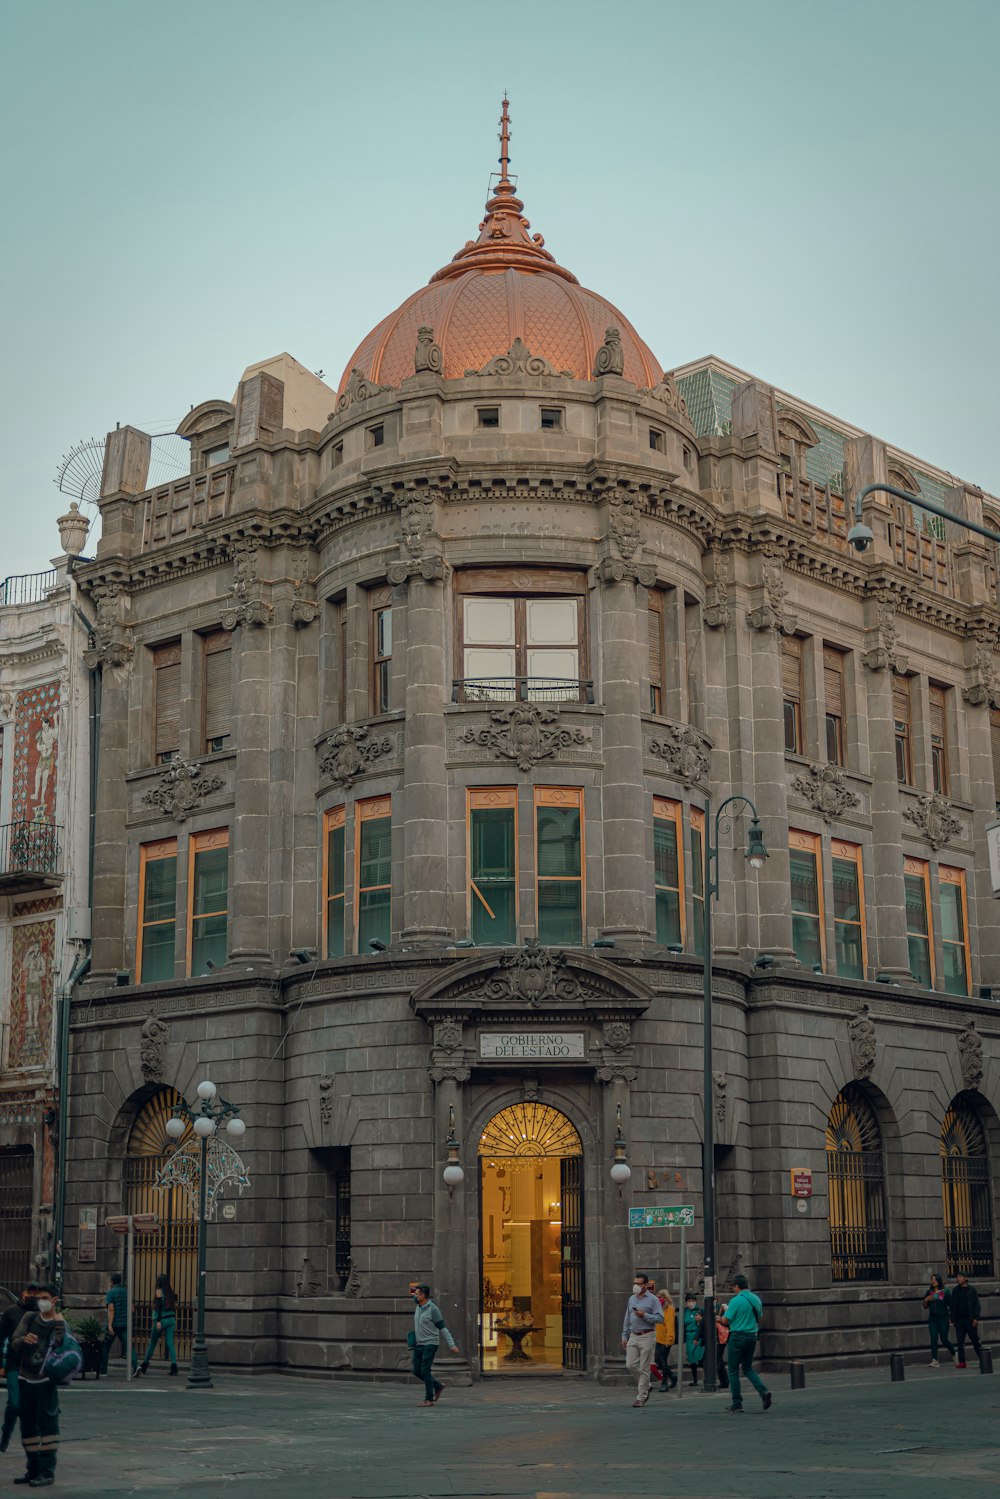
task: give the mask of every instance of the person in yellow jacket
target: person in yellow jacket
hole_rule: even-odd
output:
[[[670,1367],[670,1356],[671,1350],[676,1341],[676,1311],[672,1299],[667,1291],[661,1290],[656,1293],[663,1309],[663,1321],[655,1326],[655,1338],[654,1362],[661,1375],[660,1391],[665,1392],[675,1387],[678,1379]]]

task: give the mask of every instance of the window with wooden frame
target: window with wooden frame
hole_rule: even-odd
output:
[[[666,698],[665,669],[666,656],[665,641],[664,595],[661,589],[650,589],[647,594],[648,606],[647,614],[649,653],[650,713],[663,714]]]
[[[845,653],[838,648],[823,645],[824,701],[826,753],[828,763],[840,766],[846,765],[846,736]]]
[[[681,830],[681,805],[675,801],[653,796],[654,882],[656,926],[656,941],[666,946],[682,946],[684,938],[684,897],[682,867],[683,844]]]
[[[818,836],[804,831],[789,830],[789,850],[793,949],[799,962],[809,968],[823,967],[825,944],[822,883],[821,874],[821,842]]]
[[[341,806],[327,811],[324,820],[324,934],[323,949],[326,957],[339,957],[345,955],[345,891],[346,881],[345,858],[345,807]]]
[[[370,634],[371,682],[370,687],[370,710],[373,715],[385,714],[390,708],[390,681],[392,650],[392,628],[391,587],[371,589],[370,598],[371,623]]]
[[[225,631],[219,631],[202,637],[202,700],[203,744],[205,753],[217,753],[229,748],[232,726],[232,635]]]
[[[474,569],[460,574],[457,581],[456,660],[461,663],[462,680],[457,684],[463,701],[582,701],[587,697],[585,631],[585,578],[579,573],[540,569]]]
[[[139,906],[136,963],[137,983],[147,983],[173,979],[176,927],[177,838],[169,838],[140,846]]]
[[[584,839],[583,816],[584,796],[582,788],[536,787],[534,792],[536,865],[536,924],[538,941],[544,944],[581,944],[584,932]]]
[[[909,679],[902,677],[894,676],[892,680],[892,697],[897,781],[901,784],[912,785],[913,777],[911,728],[911,697]]]
[[[704,956],[705,940],[705,819],[703,811],[692,808],[690,812],[690,837],[692,916],[693,927],[692,942],[693,950],[696,956]]]
[[[933,937],[930,922],[929,867],[926,861],[905,856],[904,861],[904,902],[908,948],[908,959],[910,971],[916,982],[928,988],[933,987],[934,962]]]
[[[476,946],[513,944],[516,940],[517,912],[517,788],[484,788],[467,790],[467,867],[469,872],[468,913],[470,938]]]
[[[188,881],[188,923],[187,940],[188,972],[190,976],[200,976],[226,964],[228,952],[228,829],[217,829],[191,835],[189,842]]]
[[[999,815],[1000,813],[1000,709],[990,709],[990,725],[995,804]]]
[[[392,872],[391,825],[391,797],[386,796],[359,801],[356,805],[355,847],[357,952],[368,953],[372,941],[383,943],[387,948],[391,940],[391,876]]]
[[[802,735],[802,641],[794,637],[781,637],[781,667],[783,702],[784,747],[785,753],[802,754]]]
[[[153,755],[155,764],[167,764],[179,754],[181,678],[181,645],[178,641],[155,648],[152,653],[153,659]]]
[[[967,908],[966,875],[964,870],[941,865],[938,870],[941,931],[941,959],[945,992],[957,995],[968,995],[970,991],[971,960],[969,946]]]
[[[858,845],[834,838],[831,842],[834,928],[836,969],[839,976],[864,980],[866,968],[866,944],[862,852]]]
[[[929,690],[931,774],[932,790],[940,795],[947,795],[949,790],[949,762],[947,720],[948,694],[946,687],[930,682]]]

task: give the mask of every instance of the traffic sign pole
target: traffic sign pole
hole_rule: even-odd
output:
[[[684,1357],[686,1349],[683,1320],[686,1292],[685,1286],[686,1274],[686,1226],[682,1224],[680,1234],[678,1302],[675,1317],[675,1336],[678,1352],[678,1367],[677,1396],[680,1400],[683,1394],[684,1372]]]

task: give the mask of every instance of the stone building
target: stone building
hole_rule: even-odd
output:
[[[92,969],[74,1002],[68,1283],[85,1298],[99,1278],[73,1258],[79,1214],[155,1208],[164,1226],[142,1251],[142,1276],[167,1266],[187,1298],[198,1228],[163,1123],[206,1073],[243,1112],[249,1131],[209,1229],[209,1329],[214,1357],[234,1363],[370,1374],[404,1369],[408,1282],[432,1281],[472,1374],[504,1367],[513,1325],[532,1360],[597,1374],[617,1366],[622,1302],[635,1260],[677,1285],[677,1232],[627,1228],[627,1208],[691,1202],[690,1282],[701,1264],[701,1006],[706,798],[752,797],[770,856],[757,874],[744,861],[745,823],[723,828],[715,919],[715,1114],[720,1266],[744,1266],[768,1301],[766,1357],[863,1358],[924,1343],[918,1293],[930,1269],[965,1268],[992,1290],[1000,1093],[1000,935],[983,840],[1000,794],[997,557],[985,540],[882,493],[866,506],[876,543],[862,556],[845,542],[853,496],[879,480],[978,520],[993,502],[920,461],[712,359],[667,373],[621,311],[580,285],[531,231],[508,173],[505,128],[501,164],[478,235],[360,344],[335,392],[287,355],[249,368],[232,399],[204,400],[179,427],[192,448],[189,477],[147,489],[148,437],[129,427],[108,436],[97,559],[76,571],[94,617],[103,672]],[[618,1140],[632,1169],[624,1187],[609,1177]],[[101,1271],[116,1250],[101,1230]]]

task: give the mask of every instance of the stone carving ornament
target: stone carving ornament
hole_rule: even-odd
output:
[[[403,543],[408,553],[416,559],[422,556],[426,540],[432,528],[432,504],[425,494],[412,493],[405,498],[400,508],[401,528]]]
[[[687,786],[707,782],[710,769],[710,741],[692,726],[671,726],[663,728],[663,737],[650,741],[648,748],[651,755],[664,760],[673,776]]]
[[[527,771],[537,762],[569,747],[587,745],[590,738],[580,730],[563,726],[557,709],[530,703],[525,703],[491,712],[489,726],[479,730],[468,729],[459,736],[461,741],[491,750],[496,757],[514,761],[520,770]]]
[[[609,495],[609,533],[623,559],[630,562],[639,547],[642,539],[636,512],[636,496],[627,490],[615,489]]]
[[[363,402],[377,395],[392,390],[391,386],[381,386],[367,380],[358,369],[354,368],[351,372],[347,385],[336,403],[336,415],[344,412],[353,404]]]
[[[173,761],[165,768],[156,785],[142,795],[144,803],[161,811],[178,822],[183,822],[199,805],[206,797],[225,786],[224,777],[208,773],[203,765],[178,759]]]
[[[728,556],[721,551],[717,545],[713,545],[712,552],[713,563],[712,572],[712,583],[709,590],[707,605],[703,613],[703,620],[706,626],[711,629],[728,628],[731,616],[729,605],[730,561]]]
[[[934,850],[947,845],[962,829],[962,822],[955,814],[949,802],[935,793],[920,795],[914,804],[905,805],[902,818],[912,824],[915,829]]]
[[[849,1023],[848,1028],[853,1074],[856,1080],[866,1080],[870,1078],[875,1065],[876,1053],[876,1042],[875,1025],[871,1018],[868,1003],[861,1003],[857,1012]]]
[[[165,1070],[166,1050],[169,1028],[167,1024],[150,1011],[140,1030],[140,1066],[144,1080],[147,1084],[161,1081]]]
[[[993,635],[981,636],[976,641],[973,664],[970,670],[971,680],[970,685],[963,689],[963,699],[972,706],[987,704],[991,707],[1000,709],[1000,669],[995,658],[997,640]]]
[[[441,374],[443,366],[443,358],[441,348],[434,342],[433,328],[425,325],[418,328],[417,333],[417,342],[415,352],[415,373],[431,372],[437,374]]]
[[[594,367],[594,377],[599,378],[605,375],[623,376],[624,366],[624,355],[621,338],[620,330],[615,327],[609,327],[606,331],[605,340],[602,346],[597,350]]]
[[[566,378],[573,378],[573,372],[568,370],[556,371],[548,360],[540,356],[534,356],[518,336],[506,354],[498,355],[490,361],[479,371],[472,369],[464,371],[466,379],[478,376],[489,377],[517,375],[540,376],[554,376],[558,374]]]
[[[891,593],[883,590],[876,594],[876,626],[874,631],[869,632],[867,648],[862,652],[862,660],[867,669],[872,671],[889,670],[899,673],[905,672],[907,661],[897,653],[896,600]]]
[[[431,555],[390,563],[386,570],[387,581],[393,586],[406,585],[411,577],[418,576],[429,582],[442,582],[445,576],[445,564],[442,557]]]
[[[134,654],[134,646],[131,640],[130,629],[124,617],[128,604],[127,596],[119,583],[111,582],[95,588],[93,595],[96,617],[93,628],[94,646],[83,654],[85,663],[90,669],[97,665],[117,668],[128,666]]]
[[[331,736],[328,745],[319,762],[320,772],[334,782],[346,786],[368,772],[376,761],[392,752],[393,742],[389,736],[371,738],[368,724],[355,727],[342,726]]]
[[[722,1071],[713,1073],[713,1091],[716,1122],[720,1130],[725,1126],[727,1112],[727,1101],[728,1075]]]
[[[792,790],[798,793],[806,803],[820,814],[827,823],[836,820],[846,811],[861,804],[860,798],[850,789],[840,768],[831,764],[812,764],[806,772],[798,775],[792,782]]]
[[[609,558],[605,558],[595,568],[596,579],[603,583],[617,583],[626,582],[637,583],[647,588],[654,587],[656,580],[656,570],[654,565],[638,563]]]
[[[583,991],[580,981],[567,970],[567,955],[561,951],[553,953],[550,949],[540,946],[536,938],[527,940],[523,948],[501,957],[495,972],[482,986],[483,998],[489,1002],[502,1003],[517,1000],[532,1006],[548,1001],[574,1003],[580,999]]]
[[[319,1078],[319,1098],[320,1118],[322,1126],[328,1126],[332,1123],[334,1102],[334,1077],[325,1075]]]
[[[452,1053],[462,1046],[463,1033],[461,1025],[454,1021],[446,1021],[436,1025],[434,1039],[436,1047],[447,1053]]]
[[[273,614],[270,606],[264,602],[260,594],[260,583],[258,573],[258,543],[255,537],[244,537],[235,539],[230,550],[234,579],[230,595],[232,601],[222,613],[221,622],[224,629],[231,632],[241,625],[260,626],[268,624]]]
[[[688,414],[686,403],[679,392],[674,375],[668,372],[664,374],[661,383],[652,388],[641,388],[638,393],[641,396],[650,396],[686,418]]]
[[[982,1080],[984,1069],[983,1046],[981,1037],[976,1030],[974,1021],[970,1019],[959,1036],[959,1047],[961,1071],[964,1088],[971,1091],[977,1090]]]
[[[747,612],[747,621],[751,629],[772,631],[777,634],[790,634],[794,627],[794,620],[784,611],[787,595],[787,586],[784,582],[782,560],[772,549],[768,548],[763,552],[761,578],[763,601]]]
[[[631,1043],[631,1027],[627,1022],[616,1021],[605,1023],[602,1029],[602,1039],[605,1046],[616,1052],[621,1052],[628,1048]]]

